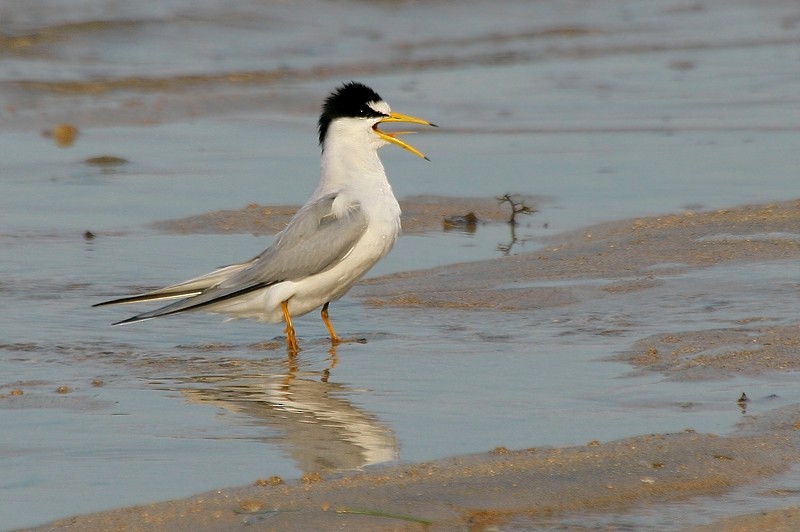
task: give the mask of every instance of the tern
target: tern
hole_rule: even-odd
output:
[[[292,319],[321,307],[320,315],[334,345],[341,341],[331,324],[328,313],[329,305],[344,295],[373,265],[390,251],[401,231],[400,209],[377,153],[378,149],[388,144],[394,144],[428,160],[422,153],[398,137],[411,131],[386,132],[378,128],[381,124],[406,123],[437,127],[426,120],[393,112],[390,107],[374,90],[359,82],[348,82],[334,90],[324,102],[318,124],[319,140],[321,147],[321,178],[312,196],[297,212],[268,248],[247,262],[229,265],[183,282],[141,294],[99,303],[93,306],[99,306],[179,299],[165,306],[119,321],[115,325],[137,322],[189,311],[203,311],[229,315],[231,319],[248,318],[268,323],[285,323],[286,344],[289,354],[298,353],[299,347]]]

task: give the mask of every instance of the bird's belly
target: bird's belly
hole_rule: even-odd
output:
[[[287,283],[281,283],[269,287],[248,293],[235,299],[221,302],[211,305],[205,310],[212,313],[224,314],[228,316],[228,319],[236,319],[245,318],[267,323],[280,323],[283,319],[279,301],[276,305],[269,305],[271,292]]]

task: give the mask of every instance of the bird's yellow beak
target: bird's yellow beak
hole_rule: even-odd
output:
[[[410,116],[392,112],[386,117],[378,121],[373,127],[374,132],[380,137],[386,141],[401,147],[422,158],[429,160],[423,153],[398,138],[399,135],[414,133],[414,131],[401,131],[388,133],[378,129],[378,125],[384,123],[409,123],[425,125],[435,127],[439,127],[434,124],[422,119]]]

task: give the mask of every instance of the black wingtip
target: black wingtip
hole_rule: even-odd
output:
[[[140,299],[140,296],[132,296],[130,297],[125,297],[101,302],[93,304],[92,308],[122,304],[136,302]]]
[[[153,318],[144,318],[137,316],[133,316],[133,317],[113,323],[110,325],[115,326],[129,324],[142,321],[145,321]]]
[[[135,303],[143,303],[180,298],[191,297],[199,294],[201,290],[192,289],[194,290],[182,290],[170,292],[158,291],[154,293],[148,293],[137,295],[124,297],[93,304],[92,307],[96,307]]]

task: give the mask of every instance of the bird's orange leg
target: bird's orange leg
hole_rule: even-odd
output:
[[[321,318],[329,333],[332,344],[337,344],[342,341],[336,334],[329,320],[328,313],[329,302],[326,302],[323,306],[320,313]]]
[[[286,326],[285,330],[287,351],[290,355],[296,355],[299,351],[299,346],[297,341],[295,332],[288,309],[288,300],[281,302],[281,309]]]

